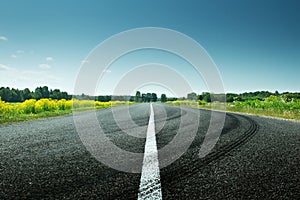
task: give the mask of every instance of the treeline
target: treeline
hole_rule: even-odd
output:
[[[16,89],[7,87],[1,87],[0,90],[0,97],[2,101],[9,102],[22,102],[26,100],[33,99],[39,100],[44,98],[48,98],[58,100],[64,99],[68,100],[71,100],[72,98],[80,100],[94,100],[103,102],[116,101],[128,101],[132,102],[135,101],[135,96],[123,95],[108,95],[92,96],[83,94],[79,95],[71,95],[66,92],[55,89],[54,90],[50,89],[46,86],[42,86],[44,87],[38,87],[33,91],[27,88],[23,90]]]
[[[73,98],[80,100],[94,100],[102,102],[117,101],[128,101],[133,102],[135,98],[134,96],[126,95],[107,95],[93,96],[82,94],[80,95],[73,95]]]
[[[158,100],[157,95],[156,93],[142,93],[141,95],[140,91],[137,91],[135,97],[135,102],[156,102]]]
[[[142,93],[139,91],[137,91],[135,96],[134,99],[135,102],[158,102],[156,101],[166,102],[168,100],[166,94],[161,94],[160,98],[158,98],[156,93]]]
[[[59,89],[49,90],[48,86],[45,86],[41,87],[37,87],[34,91],[30,91],[27,87],[23,90],[15,89],[14,88],[10,89],[9,87],[1,87],[0,90],[0,94],[1,100],[5,101],[6,102],[22,102],[29,99],[34,99],[38,100],[44,98],[48,98],[60,100],[60,99],[64,99],[68,100],[72,99],[72,95],[70,95],[66,92],[60,91]]]
[[[204,92],[201,94],[197,94],[194,92],[187,94],[187,99],[190,100],[202,100],[206,102],[217,101],[219,101],[224,102],[226,98],[226,102],[230,102],[239,101],[241,102],[251,100],[260,100],[262,101],[269,97],[273,95],[274,96],[281,97],[287,102],[291,101],[294,99],[300,99],[300,93],[292,93],[288,92],[280,93],[277,91],[274,93],[267,91],[258,91],[254,92],[247,92],[239,94],[234,93],[220,94],[213,94],[208,92]],[[184,98],[179,98],[182,99],[186,99]]]
[[[174,101],[178,99],[179,98],[167,98],[166,94],[161,94],[161,96],[159,98],[156,93],[141,93],[140,91],[136,91],[136,92],[135,96],[123,95],[112,95],[96,96],[92,96],[83,94],[79,95],[75,95],[72,97],[81,100],[94,100],[103,102],[114,101],[127,101],[140,103],[145,102],[155,102],[159,101],[163,102],[170,101]]]
[[[277,91],[274,93],[267,91],[246,92],[239,94],[234,93],[220,94],[213,94],[208,92],[204,92],[200,94],[196,94],[195,92],[190,93],[185,97],[178,98],[168,97],[163,93],[159,98],[156,93],[142,93],[139,91],[136,92],[135,96],[125,95],[108,95],[92,96],[83,94],[81,95],[71,95],[66,92],[55,89],[54,90],[50,89],[46,86],[41,87],[37,87],[33,92],[26,88],[22,90],[6,87],[0,87],[0,96],[2,101],[9,102],[22,102],[29,99],[35,99],[37,100],[45,98],[55,99],[57,100],[64,99],[69,100],[73,98],[81,100],[94,100],[104,102],[114,101],[147,102],[154,102],[159,101],[164,102],[168,101],[185,100],[185,99],[194,101],[201,100],[207,102],[218,101],[225,102],[223,101],[230,102],[239,101],[241,102],[251,100],[260,100],[262,101],[271,96],[271,95],[283,98],[287,102],[291,101],[294,99],[300,99],[300,93],[292,93],[288,92],[280,93]]]

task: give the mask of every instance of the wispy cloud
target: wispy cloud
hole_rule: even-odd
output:
[[[0,40],[5,41],[9,40],[8,39],[8,38],[4,36],[0,36]]]
[[[46,64],[41,64],[40,63],[39,68],[44,69],[50,69],[52,67],[50,65]]]
[[[20,71],[19,74],[18,80],[29,81],[48,82],[46,81],[54,82],[58,82],[60,79],[52,75],[51,75],[44,71]]]
[[[113,71],[106,69],[105,70],[104,68],[103,73],[111,73]]]
[[[15,69],[3,64],[0,64],[0,70],[5,71],[10,71],[15,70]]]
[[[17,50],[16,53],[21,54],[25,52],[22,50]]]
[[[13,58],[17,58],[18,57],[14,54],[13,54],[9,57]]]
[[[22,88],[25,86],[23,85],[31,86],[35,86],[46,85],[50,86],[52,85],[56,85],[60,83],[62,79],[61,79],[56,76],[54,76],[47,71],[39,71],[21,70],[2,64],[0,64],[0,85],[5,85],[3,86]]]
[[[54,61],[53,57],[46,57],[46,61],[50,61],[48,62]]]

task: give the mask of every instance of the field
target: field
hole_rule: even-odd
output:
[[[55,100],[48,98],[42,98],[44,99],[37,100],[33,99],[27,100],[21,103],[9,103],[5,102],[0,99],[0,123],[7,123],[49,117],[63,115],[72,113],[74,111],[82,111],[96,109],[108,108],[114,106],[132,104],[134,102],[118,101],[103,102],[91,100],[76,100],[78,99],[67,100],[63,99],[59,100]],[[273,95],[263,100],[257,100],[236,101],[224,104],[225,103],[215,102],[209,103],[203,100],[199,101],[190,101],[186,100],[168,101],[167,104],[178,106],[187,106],[207,109],[228,110],[226,111],[239,112],[253,114],[283,118],[300,120],[300,99],[284,99],[284,98]]]
[[[300,120],[300,100],[298,99],[285,100],[284,98],[273,95],[263,100],[257,100],[235,101],[231,103],[226,103],[226,111],[238,112],[268,116]],[[217,102],[209,103],[203,101],[189,101],[185,100],[181,101],[177,100],[178,101],[168,101],[167,104],[178,106],[180,105],[184,106],[197,107],[201,108],[210,109],[224,110],[224,103]]]
[[[73,113],[73,110],[78,111],[83,111],[87,110],[108,108],[114,106],[132,104],[132,102],[118,101],[114,101],[104,102],[89,100],[76,100],[78,99],[67,100],[63,99],[59,100],[48,99],[44,98],[44,99],[37,100],[33,99],[27,100],[21,103],[9,103],[5,102],[0,99],[0,124],[5,123],[30,120],[31,119],[35,119],[47,117],[52,117],[67,114]]]

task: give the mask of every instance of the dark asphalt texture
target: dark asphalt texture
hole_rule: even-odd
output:
[[[211,153],[204,158],[200,159],[198,154],[209,124],[211,111],[176,107],[160,104],[153,104],[155,117],[157,148],[162,149],[174,139],[179,127],[183,127],[181,134],[189,133],[195,125],[195,117],[200,114],[200,121],[196,136],[191,144],[181,157],[171,164],[161,169],[160,173],[163,199],[300,199],[300,123],[296,122],[252,116],[248,116],[236,114],[227,114],[225,124],[219,141]],[[127,173],[112,169],[98,161],[87,151],[76,131],[72,115],[60,117],[5,125],[0,125],[0,178],[0,199],[137,199],[141,173]],[[97,110],[96,115],[99,122],[107,137],[117,146],[128,151],[139,153],[144,153],[145,139],[129,135],[125,132],[145,136],[149,119],[149,104],[137,104],[129,107],[129,112],[132,119],[138,126],[133,128],[126,118],[121,121],[122,125],[126,130],[119,128],[114,119],[111,109]],[[117,107],[114,113],[121,116],[127,112],[127,107]],[[166,154],[158,152],[160,163],[166,158]],[[81,116],[90,115],[90,111],[77,114]],[[132,164],[142,166],[142,162]],[[182,145],[178,142],[178,148]]]

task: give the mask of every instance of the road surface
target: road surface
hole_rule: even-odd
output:
[[[193,116],[200,115],[200,122],[197,129],[197,133],[192,143],[180,158],[169,165],[159,170],[160,180],[158,181],[162,199],[299,199],[300,195],[300,123],[296,122],[235,114],[227,114],[224,127],[219,141],[210,154],[200,160],[198,153],[209,125],[211,111],[186,108],[182,109],[162,104],[153,104],[154,120],[157,150],[161,149],[171,142],[181,125],[187,133],[195,123]],[[93,157],[83,144],[77,134],[72,115],[60,117],[5,125],[0,125],[0,152],[1,156],[0,165],[0,199],[31,199],[36,198],[57,199],[137,199],[140,191],[141,173],[130,173],[118,171],[103,164]],[[139,127],[130,127],[130,122],[125,131],[117,126],[110,108],[96,111],[97,118],[107,137],[120,148],[134,153],[144,153],[146,141],[145,137],[134,137],[134,135],[146,135],[149,126],[150,104],[138,104],[129,107],[131,118]],[[114,114],[121,115],[127,111],[126,107],[119,107]],[[162,155],[158,150],[158,163],[162,162],[166,155]],[[135,166],[142,168],[143,164],[142,159]],[[92,112],[84,112],[77,115],[88,115]],[[122,158],[116,158],[116,162],[122,161]],[[122,123],[125,124],[128,119],[124,119]],[[132,135],[125,133],[129,131]]]

